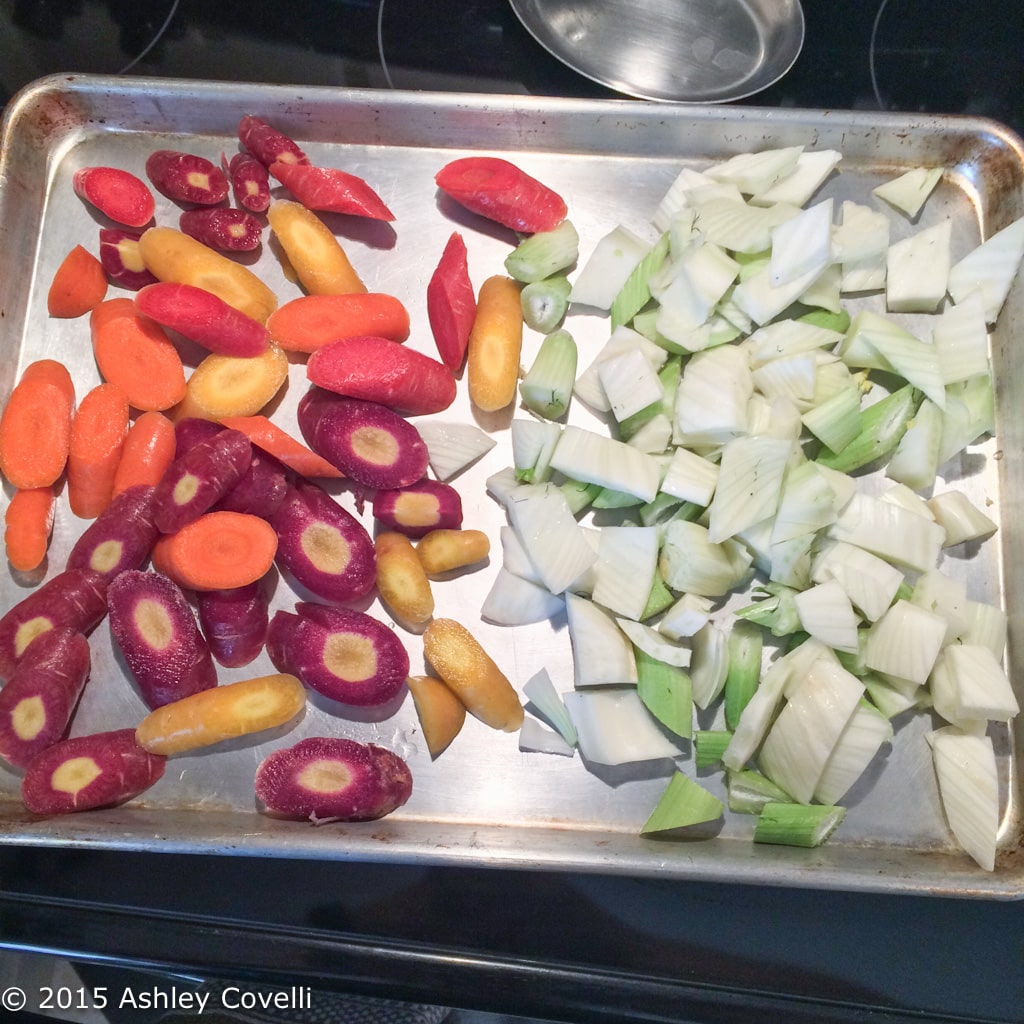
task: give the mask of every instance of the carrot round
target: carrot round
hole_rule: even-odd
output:
[[[331,342],[343,338],[371,335],[399,342],[407,340],[410,333],[410,316],[404,304],[392,294],[376,292],[354,292],[345,294],[313,294],[300,296],[281,305],[268,319],[267,325],[271,338],[282,348],[288,351],[310,353]]]
[[[53,360],[43,360],[29,365],[13,390],[0,416],[0,470],[12,486],[18,489],[31,489],[54,484],[65,468],[70,446],[74,396],[73,384],[65,367]]]
[[[109,284],[104,267],[100,260],[81,245],[75,245],[63,260],[55,273],[48,291],[47,302],[48,311],[51,316],[62,318],[76,318],[91,310],[104,299]]]
[[[227,511],[207,512],[176,532],[162,537],[153,548],[151,559],[154,569],[168,576],[182,587],[198,591],[219,590],[245,586],[262,578],[272,566],[277,547],[277,534],[268,522],[252,514]]]
[[[306,690],[294,675],[278,673],[221,685],[186,697],[153,710],[141,721],[136,730],[136,742],[151,753],[169,756],[284,725],[296,717],[306,705]]]
[[[132,407],[143,411],[169,409],[184,398],[186,390],[184,367],[177,349],[162,328],[153,320],[137,313],[133,301],[125,296],[103,301],[92,310],[90,322],[94,355],[103,379],[120,387]]]
[[[6,510],[4,540],[8,561],[16,571],[29,572],[39,567],[46,555],[54,521],[55,495],[52,485],[33,489],[15,491]]]
[[[523,323],[519,284],[509,277],[497,275],[485,280],[479,291],[476,314],[467,347],[467,375],[469,395],[473,403],[483,411],[492,412],[505,408],[516,397],[523,332]]]
[[[116,496],[129,488],[140,484],[154,486],[158,483],[175,458],[176,437],[174,422],[160,411],[150,410],[143,413],[129,426],[114,479],[112,495]]]
[[[253,444],[274,457],[286,467],[307,478],[341,478],[344,474],[336,467],[310,449],[264,415],[257,414],[250,416],[228,416],[220,420],[224,427],[238,430],[247,435]]]
[[[113,496],[113,485],[129,423],[129,405],[127,397],[117,385],[107,382],[95,386],[82,398],[71,425],[71,435],[67,461],[67,490],[72,513],[81,518],[95,519],[109,504]]]
[[[195,368],[188,379],[185,396],[173,414],[176,422],[189,417],[220,421],[226,417],[256,415],[272,400],[288,379],[288,357],[278,345],[270,343],[261,355],[249,357],[230,356],[217,353],[208,354]]]

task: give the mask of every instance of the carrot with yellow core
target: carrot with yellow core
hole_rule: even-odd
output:
[[[268,221],[301,285],[312,295],[363,293],[368,291],[336,237],[319,217],[300,203],[288,200],[279,200],[271,205],[267,212]]]
[[[524,720],[524,711],[518,695],[509,680],[466,627],[449,618],[434,618],[426,628],[423,637],[425,657],[442,681],[450,687],[466,707],[469,712],[492,728],[509,732],[517,731]]]
[[[514,399],[518,382],[523,335],[523,320],[519,284],[511,278],[499,274],[484,280],[479,292],[476,312],[467,347],[467,377],[470,400],[482,411],[493,412],[506,408]]]
[[[264,325],[277,306],[277,296],[248,268],[180,231],[169,227],[151,227],[139,239],[139,251],[146,269],[161,281],[192,285],[213,293],[229,305]]]
[[[418,675],[408,677],[407,683],[431,758],[436,759],[450,744],[461,730],[465,721],[466,709],[458,697],[443,681],[428,675]]]
[[[294,675],[277,673],[214,687],[162,706],[149,713],[136,727],[135,738],[140,747],[153,754],[170,756],[285,725],[301,713],[306,701],[305,688]]]
[[[231,417],[255,416],[272,400],[286,381],[288,374],[288,362],[286,354],[272,342],[262,354],[250,357],[242,357],[211,353],[197,365],[188,379],[184,399],[174,408],[173,417],[176,421],[188,418],[199,418],[218,421]]]
[[[399,622],[408,629],[418,632],[432,617],[434,609],[434,599],[430,582],[413,545],[408,536],[398,532],[387,531],[379,534],[375,539],[377,588],[382,600]]]

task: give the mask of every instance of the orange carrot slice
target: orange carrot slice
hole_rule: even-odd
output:
[[[183,363],[177,349],[157,322],[135,312],[134,301],[124,296],[103,301],[93,309],[90,318],[93,352],[103,379],[118,386],[127,397],[130,405],[139,410],[163,410],[171,408],[184,398],[186,387]]]
[[[509,277],[496,275],[484,281],[479,291],[476,314],[467,347],[467,376],[469,396],[474,405],[486,412],[494,412],[506,408],[516,396],[523,332],[523,322],[519,284]]]
[[[244,586],[261,579],[272,566],[277,547],[277,535],[270,523],[252,514],[227,511],[215,511],[204,514],[175,533],[162,537],[154,547],[151,556],[153,567],[185,588],[199,591],[218,590]]]
[[[47,298],[48,313],[52,316],[62,318],[76,318],[89,311],[105,298],[108,285],[106,273],[101,261],[81,245],[76,245],[62,261],[52,279]]]
[[[310,449],[264,415],[258,414],[251,416],[225,416],[220,422],[226,427],[238,430],[247,435],[251,442],[295,472],[307,478],[342,478],[344,474],[336,467]]]
[[[287,351],[310,353],[335,340],[366,335],[386,338],[398,342],[407,341],[410,331],[409,312],[400,300],[388,293],[354,292],[349,294],[304,295],[283,304],[268,318],[267,327],[273,340]]]
[[[55,493],[51,486],[24,490],[17,490],[12,497],[5,514],[5,529],[4,540],[8,561],[15,570],[22,572],[30,572],[41,565],[46,555],[54,521]]]
[[[92,388],[82,399],[72,422],[67,467],[68,497],[72,512],[80,518],[96,518],[109,504],[113,495],[113,484],[129,422],[129,405],[127,397],[117,385],[106,382]]]
[[[0,470],[14,488],[26,490],[50,485],[56,482],[65,468],[69,450],[74,399],[74,390],[68,370],[54,360],[42,360],[27,367],[0,415]]]
[[[113,495],[117,495],[131,487],[141,484],[155,486],[161,479],[175,457],[176,445],[175,427],[171,419],[160,411],[150,410],[142,413],[131,425],[126,436],[114,480]]]

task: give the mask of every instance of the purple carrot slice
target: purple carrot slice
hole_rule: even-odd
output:
[[[72,548],[67,561],[67,568],[92,570],[101,574],[109,581],[115,578],[120,572],[141,567],[149,555],[160,533],[155,521],[155,485],[139,484],[126,489],[112,499],[111,503],[83,532]]]
[[[255,115],[246,115],[240,120],[237,131],[239,140],[244,148],[267,168],[276,161],[305,164],[309,162],[308,157],[295,141]]]
[[[175,582],[160,573],[140,570],[128,570],[116,578],[107,589],[111,632],[147,706],[151,709],[217,685],[217,674],[210,650],[185,595]]]
[[[174,201],[209,205],[221,203],[227,198],[229,187],[227,179],[222,169],[206,158],[197,154],[165,149],[154,151],[147,159],[145,166],[146,173],[157,190]]]
[[[461,527],[463,519],[461,496],[455,488],[443,482],[425,478],[402,488],[376,491],[372,508],[374,517],[389,529],[402,533],[412,538],[419,538],[436,529],[457,529]]]
[[[326,820],[363,821],[379,819],[406,803],[412,794],[413,780],[408,765],[397,754],[376,744],[365,744],[341,737],[312,737],[270,754],[259,766],[255,778],[255,794],[269,814],[289,818],[308,819],[316,823]]]
[[[269,206],[271,198],[269,174],[266,166],[248,152],[240,152],[233,155],[229,161],[222,153],[221,165],[230,182],[236,202],[240,207],[255,213],[264,212]]]
[[[108,276],[114,283],[131,290],[136,290],[157,282],[157,278],[147,269],[142,259],[139,247],[140,232],[114,228],[105,228],[99,230],[99,258]]]
[[[179,226],[182,232],[214,249],[229,252],[251,252],[260,247],[262,239],[262,224],[251,212],[234,208],[209,207],[184,210],[179,218]]]
[[[155,784],[164,774],[167,758],[146,752],[136,743],[134,727],[81,736],[61,741],[45,749],[30,762],[23,778],[21,791],[23,803],[30,812],[41,815],[55,815],[111,806],[133,799]]]
[[[261,580],[242,587],[219,591],[207,591],[196,593],[196,603],[200,626],[215,660],[224,667],[240,667],[251,663],[263,651],[269,623],[269,597]]]

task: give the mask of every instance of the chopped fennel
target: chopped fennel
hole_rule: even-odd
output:
[[[721,762],[722,756],[729,743],[732,734],[728,730],[720,729],[699,729],[694,732],[693,740],[695,768],[702,769],[717,765]]]
[[[733,623],[728,642],[728,669],[724,686],[724,706],[726,727],[731,730],[735,729],[743,711],[757,689],[761,671],[763,640],[760,628],[742,619]]]
[[[887,477],[917,491],[925,490],[933,486],[938,471],[944,419],[943,411],[928,398],[924,398],[906,428],[886,464],[885,472]]]
[[[656,575],[659,549],[659,530],[655,527],[629,526],[607,526],[600,530],[598,541],[598,559],[594,566],[595,580],[592,594],[593,600],[616,614],[631,619],[639,619],[643,613]]]
[[[565,599],[569,634],[574,657],[574,681],[577,688],[601,686],[607,684],[635,684],[637,679],[637,666],[632,645],[610,614],[586,597],[568,592]]]
[[[529,483],[544,483],[550,476],[550,459],[560,435],[560,428],[558,424],[539,419],[519,417],[512,420],[510,427],[510,436],[514,466],[519,479]]]
[[[534,718],[526,717],[520,727],[518,737],[518,746],[520,751],[546,753],[570,757],[574,756],[575,748],[568,743],[560,733],[547,727]]]
[[[533,363],[519,384],[519,390],[525,406],[536,414],[552,420],[560,418],[568,409],[575,382],[578,354],[576,342],[570,333],[562,328],[546,335]]]
[[[578,749],[587,762],[612,766],[654,760],[674,759],[684,755],[681,746],[673,742],[650,714],[640,699],[635,687],[609,686],[586,690],[576,690],[566,693],[564,699],[578,736]]]
[[[913,168],[873,189],[873,194],[907,215],[911,219],[917,215],[941,178],[944,170],[940,167],[919,167]]]
[[[946,295],[951,261],[951,220],[946,219],[909,237],[893,243],[887,252],[886,305],[889,312],[935,312]]]
[[[926,682],[944,642],[946,630],[945,620],[940,616],[905,599],[899,599],[869,628],[864,656],[867,667],[881,673],[920,686]]]
[[[648,654],[642,648],[636,647],[635,654],[638,674],[637,691],[641,700],[654,717],[675,735],[688,739],[692,737],[693,702],[690,677],[682,667],[668,664]]]
[[[994,871],[999,822],[999,799],[996,760],[991,737],[966,732],[954,726],[946,726],[929,734],[928,738],[932,751],[934,767],[943,808],[951,830],[962,848],[985,870]]]
[[[473,424],[424,419],[417,428],[427,448],[431,468],[439,480],[449,481],[492,449],[497,443],[495,439]]]
[[[768,803],[791,802],[788,794],[765,776],[753,769],[733,770],[729,769],[726,773],[727,787],[727,806],[736,813],[759,814]]]
[[[620,224],[613,229],[599,241],[579,271],[572,285],[570,296],[571,303],[588,306],[607,311],[630,275],[651,248],[650,244],[634,232]]]
[[[573,266],[578,258],[579,237],[575,226],[567,219],[550,230],[535,233],[523,239],[519,244],[505,259],[505,268],[511,277],[525,284],[542,281]]]
[[[643,409],[662,400],[664,389],[656,371],[641,351],[631,350],[601,361],[597,367],[598,377],[613,415],[619,422]]]
[[[794,446],[789,440],[763,436],[739,437],[727,443],[723,449],[714,496],[709,507],[708,540],[712,543],[721,543],[745,529],[774,515],[779,503],[785,471]]]
[[[832,199],[826,199],[779,224],[773,229],[769,269],[771,285],[777,288],[813,273],[815,277],[826,269],[831,259],[831,243],[833,204]]]
[[[577,735],[563,700],[554,685],[547,670],[542,668],[523,685],[523,692],[539,714],[554,728],[560,733],[567,744],[574,747],[577,742]]]
[[[976,291],[966,296],[961,302],[947,306],[934,320],[932,332],[932,341],[937,353],[943,380],[946,385],[989,374],[988,337],[984,307],[980,293]]]
[[[997,232],[953,265],[949,273],[948,289],[955,303],[962,303],[974,292],[980,293],[987,322],[991,324],[996,320],[1024,257],[1024,217],[1020,217]]]
[[[861,777],[884,745],[891,742],[894,732],[890,719],[866,700],[862,700],[857,706],[836,742],[814,791],[813,798],[817,804],[837,804]]]
[[[675,771],[666,788],[641,830],[641,834],[691,826],[716,820],[723,814],[724,806],[720,800],[682,772]]]
[[[990,536],[997,530],[997,524],[971,502],[969,498],[961,491],[946,491],[932,496],[927,502],[937,522],[945,532],[944,548]]]
[[[700,709],[707,709],[723,690],[728,673],[729,661],[728,633],[711,620],[695,633],[692,639],[692,653],[689,667],[694,701]]]
[[[802,207],[814,194],[839,164],[843,156],[838,150],[827,150],[804,151],[799,154],[794,168],[787,174],[777,179],[765,188],[752,194],[753,201],[763,205],[782,203],[793,206]]]
[[[738,154],[708,168],[704,173],[713,180],[735,184],[744,194],[753,195],[761,194],[796,170],[800,156],[804,150],[804,146],[791,146]]]
[[[846,812],[844,807],[827,805],[806,805],[797,803],[769,802],[762,809],[756,824],[753,838],[754,842],[812,848],[821,845],[843,821]]]
[[[520,292],[520,303],[525,325],[531,329],[546,334],[553,332],[561,325],[568,310],[571,285],[565,274],[557,274],[543,280],[526,284]]]
[[[661,617],[657,627],[660,632],[674,641],[693,636],[710,620],[712,605],[711,599],[691,594],[684,594],[672,603]]]
[[[692,653],[690,648],[668,638],[657,630],[640,622],[617,616],[616,620],[619,626],[636,648],[644,652],[650,658],[670,667],[688,667],[691,661]]]
[[[867,206],[846,199],[840,206],[840,223],[832,229],[832,260],[842,265],[880,259],[884,270],[885,256],[890,244],[890,221],[886,215]]]
[[[967,644],[952,644],[942,649],[932,670],[932,696],[936,711],[953,724],[974,720],[1008,721],[1019,713],[1019,705],[1008,677],[997,658],[987,647]]]
[[[569,424],[563,429],[551,459],[551,466],[572,479],[600,484],[604,487],[626,492],[646,501],[651,501],[658,494],[661,472],[657,460],[623,442],[587,429]]]
[[[833,578],[796,593],[794,599],[802,627],[810,635],[838,651],[856,652],[858,648],[858,628],[859,619],[844,588]]]
[[[540,622],[550,619],[564,610],[564,600],[541,585],[516,575],[501,566],[482,604],[481,615],[484,620],[501,625],[516,626]]]

